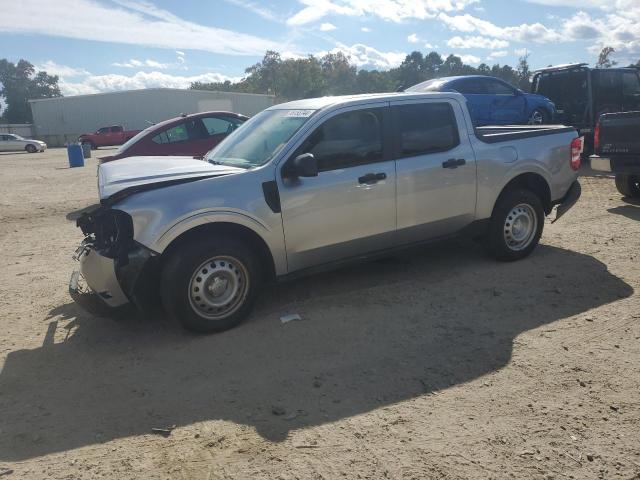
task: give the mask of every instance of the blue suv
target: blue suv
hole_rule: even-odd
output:
[[[487,125],[529,124],[534,125],[553,123],[556,113],[555,105],[548,98],[541,95],[526,93],[495,77],[475,75],[473,76],[465,76],[445,77],[426,81],[410,87],[405,91],[412,92],[440,92],[455,91],[462,94],[466,97],[471,116],[476,126]]]

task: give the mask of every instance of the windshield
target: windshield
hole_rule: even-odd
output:
[[[222,142],[206,156],[206,160],[215,164],[221,164],[245,168],[251,168],[263,165],[271,159],[282,149],[295,133],[311,116],[316,110],[265,110],[252,118],[239,128]]]
[[[136,143],[151,130],[156,127],[154,126],[156,125],[151,125],[151,126],[140,132],[126,142],[117,149],[116,154],[118,154],[122,153],[127,150],[130,146]]]

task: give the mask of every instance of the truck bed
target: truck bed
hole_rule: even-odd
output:
[[[575,131],[574,127],[562,125],[511,125],[507,126],[491,126],[475,127],[475,133],[477,138],[486,143],[496,143],[527,138],[530,138],[555,134],[571,132]]]

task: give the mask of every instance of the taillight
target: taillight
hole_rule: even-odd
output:
[[[581,155],[583,151],[584,137],[579,137],[572,140],[570,150],[571,148],[571,154],[570,165],[572,170],[576,171],[580,168],[581,162]]]
[[[600,145],[600,133],[601,125],[599,121],[598,121],[595,128],[594,135],[594,152],[598,152]]]

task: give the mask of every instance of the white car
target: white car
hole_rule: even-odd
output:
[[[42,152],[47,148],[46,143],[37,140],[27,139],[15,134],[0,133],[0,151],[25,151],[29,153]]]

